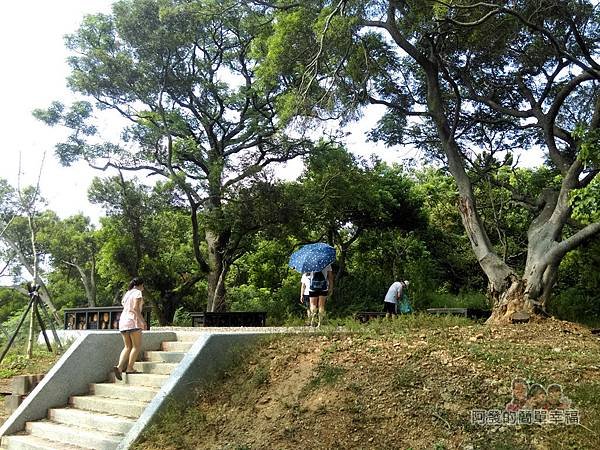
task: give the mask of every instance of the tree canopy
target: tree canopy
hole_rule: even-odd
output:
[[[199,271],[209,274],[209,310],[223,308],[224,292],[223,280],[231,262],[228,255],[236,251],[229,248],[231,231],[227,227],[211,228],[210,224],[221,223],[222,209],[244,184],[251,183],[256,174],[271,164],[288,160],[307,151],[310,143],[303,137],[291,138],[277,117],[277,101],[282,92],[278,87],[267,86],[256,79],[254,61],[250,56],[255,38],[263,26],[263,19],[256,11],[233,2],[211,1],[194,2],[173,1],[124,0],[114,3],[112,15],[87,16],[76,33],[67,37],[67,47],[75,53],[68,61],[72,69],[68,84],[72,90],[93,99],[95,105],[87,101],[76,102],[68,108],[58,102],[35,114],[50,125],[61,124],[73,130],[71,136],[55,150],[66,166],[81,158],[100,169],[115,168],[124,171],[142,171],[167,178],[183,193],[189,205],[194,237],[194,252]],[[120,142],[106,141],[99,136],[94,114],[97,109],[117,112],[126,122]],[[200,242],[200,220],[210,225],[202,231],[208,250],[202,253]]]
[[[206,308],[210,311],[244,303],[244,294],[270,305],[291,293],[296,275],[287,271],[284,255],[303,243],[324,240],[338,248],[337,279],[348,292],[364,291],[356,304],[367,305],[382,293],[367,287],[355,274],[365,272],[370,284],[380,286],[403,275],[418,279],[414,287],[426,304],[429,290],[457,291],[484,288],[494,308],[493,321],[507,322],[515,311],[541,315],[552,310],[553,288],[562,285],[558,267],[570,274],[581,260],[594,260],[595,252],[581,247],[587,242],[597,243],[599,228],[600,111],[599,12],[595,2],[558,0],[464,1],[426,0],[308,0],[300,3],[286,0],[202,1],[172,0],[122,0],[115,3],[111,14],[88,16],[66,42],[71,51],[69,87],[85,98],[68,106],[57,102],[34,114],[48,124],[67,127],[72,133],[55,150],[64,165],[80,160],[120,176],[94,182],[90,196],[108,211],[101,230],[92,230],[81,217],[56,225],[73,236],[64,249],[55,248],[52,239],[39,243],[49,246],[52,261],[76,270],[91,300],[93,276],[114,291],[119,279],[144,271],[155,277],[161,321],[170,322],[176,309],[206,285]],[[421,150],[423,170],[382,163],[381,154],[364,161],[347,150],[340,133],[328,140],[316,135],[325,121],[344,127],[362,119],[370,104],[386,108],[367,138],[396,148]],[[305,170],[295,182],[278,182],[271,169],[298,156],[303,158]],[[540,149],[545,157],[542,167],[531,171],[519,165],[521,154]],[[101,131],[102,116],[121,119],[121,139],[106,138]],[[133,172],[160,181],[154,188],[127,179]],[[334,295],[346,299],[343,289]]]
[[[341,116],[348,121],[360,116],[361,108],[369,104],[384,104],[388,110],[370,136],[390,144],[411,144],[424,148],[433,159],[441,159],[455,180],[459,194],[458,207],[472,249],[489,281],[489,292],[496,302],[495,320],[506,320],[517,310],[537,311],[546,307],[562,259],[570,251],[600,232],[600,222],[573,224],[573,201],[580,189],[589,189],[598,172],[597,150],[600,113],[598,50],[598,12],[591,2],[537,1],[483,2],[405,1],[344,1],[305,2],[301,5],[284,2],[253,2],[273,17],[273,30],[264,38],[262,62],[270,68],[262,73],[273,83],[295,79],[291,114],[307,116]],[[533,211],[527,232],[527,261],[521,273],[504,258],[485,226],[479,202],[479,184],[490,181],[509,190],[512,203]],[[514,169],[517,158],[514,151],[540,145],[547,153],[549,168],[556,171],[557,182],[544,188],[536,198],[518,188],[527,184],[503,176],[503,168]],[[298,30],[311,35],[299,44],[294,40],[279,42],[272,37]]]

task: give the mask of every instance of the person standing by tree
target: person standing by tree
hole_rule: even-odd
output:
[[[129,284],[128,290],[124,295],[121,302],[124,307],[119,320],[119,329],[122,335],[124,343],[124,347],[120,355],[118,365],[112,368],[118,381],[122,379],[121,375],[124,370],[127,374],[138,372],[133,368],[141,349],[142,335],[141,331],[148,328],[142,314],[143,305],[144,303],[142,293],[144,289],[144,281],[140,278],[134,277]]]
[[[402,296],[405,288],[408,286],[409,282],[405,280],[406,281],[396,281],[389,287],[384,299],[384,312],[386,312],[386,317],[397,316],[397,311],[398,301],[402,299]]]
[[[327,297],[333,293],[333,272],[330,264],[321,270],[322,271],[311,272],[309,277],[310,281],[309,288],[310,308],[309,312],[310,322],[310,326],[313,326],[315,319],[318,315],[317,328],[324,322],[326,314],[325,307]]]

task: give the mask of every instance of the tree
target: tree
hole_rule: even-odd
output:
[[[339,145],[322,143],[306,159],[306,168],[296,186],[296,193],[291,194],[300,200],[302,223],[300,239],[306,241],[325,240],[338,249],[336,283],[342,278],[346,270],[346,258],[350,249],[366,231],[396,228],[405,231],[413,230],[425,224],[417,197],[412,192],[413,182],[405,175],[400,167],[391,167],[375,158],[369,163],[358,158]]]
[[[38,235],[39,230],[47,226],[56,220],[56,215],[50,211],[40,211],[44,201],[39,194],[39,187],[29,186],[23,188],[15,189],[5,179],[0,179],[0,241],[3,245],[0,250],[3,266],[0,275],[4,276],[9,275],[17,283],[10,287],[25,295],[29,295],[28,290],[23,287],[23,278],[24,272],[29,274],[30,282],[40,286],[39,296],[53,315],[55,320],[59,323],[59,318],[53,301],[44,281],[40,267],[40,260],[45,257],[45,250],[39,246]]]
[[[55,271],[64,268],[67,273],[74,269],[80,282],[84,289],[88,307],[96,306],[97,296],[97,280],[96,257],[99,248],[94,228],[89,218],[82,215],[76,215],[63,220],[58,219],[40,234],[40,240],[49,253],[50,259]]]
[[[99,169],[116,168],[123,171],[140,171],[168,178],[183,192],[188,203],[193,233],[194,253],[199,273],[208,273],[208,311],[224,308],[225,288],[224,282],[229,267],[224,257],[230,250],[231,230],[226,226],[211,229],[211,224],[223,223],[223,208],[235,194],[236,190],[267,166],[294,158],[308,150],[308,141],[302,138],[293,139],[285,135],[276,114],[284,87],[267,86],[257,81],[252,55],[255,38],[265,23],[260,14],[233,1],[203,1],[123,0],[114,4],[112,15],[87,16],[78,31],[67,38],[67,46],[76,54],[69,59],[72,70],[68,84],[73,91],[94,99],[98,108],[116,112],[130,124],[123,131],[123,140],[117,143],[98,140],[98,131],[94,123],[94,107],[88,102],[75,102],[69,110],[57,102],[45,111],[37,110],[36,116],[51,125],[60,124],[74,130],[67,142],[58,145],[56,151],[63,164],[68,165],[80,158]],[[200,222],[209,224],[202,232],[207,251],[202,252]]]
[[[159,183],[152,188],[118,176],[105,179],[94,178],[88,195],[92,202],[102,205],[108,216],[101,219],[102,227],[98,232],[99,248],[97,259],[98,271],[106,283],[106,287],[112,294],[113,301],[119,301],[126,280],[141,274],[148,289],[147,296],[161,325],[171,324],[177,308],[185,302],[187,296],[192,296],[197,293],[196,286],[201,277],[194,269],[191,232],[188,221],[188,213],[180,205],[171,183]]]
[[[561,259],[570,251],[600,232],[600,221],[571,226],[573,192],[589,185],[598,173],[598,129],[600,122],[599,67],[596,57],[598,48],[598,13],[589,1],[571,2],[557,0],[453,3],[439,0],[316,1],[299,3],[250,1],[257,8],[274,17],[272,34],[264,37],[263,72],[273,83],[292,78],[297,81],[295,93],[289,92],[288,115],[339,116],[349,120],[358,117],[361,108],[369,104],[384,105],[388,109],[371,136],[391,144],[413,144],[426,150],[430,158],[444,161],[458,189],[458,210],[476,258],[488,280],[488,293],[495,306],[491,321],[507,322],[516,310],[535,314],[546,309]],[[511,191],[514,206],[527,205],[533,213],[527,232],[526,264],[521,273],[504,260],[483,222],[476,191],[485,174]],[[502,167],[512,167],[517,160],[513,151],[535,145],[543,146],[548,152],[548,166],[555,171],[558,182],[545,188],[535,200],[519,190],[520,182],[508,183],[498,174]],[[285,48],[276,48],[281,42],[272,38],[287,32],[305,35],[303,42],[284,41]]]

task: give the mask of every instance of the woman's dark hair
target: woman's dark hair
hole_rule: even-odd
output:
[[[144,283],[143,279],[139,277],[134,277],[130,282],[128,286],[129,291],[130,290],[136,286],[138,286]]]

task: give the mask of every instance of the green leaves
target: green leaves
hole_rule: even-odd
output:
[[[579,147],[580,151],[578,157],[583,162],[586,167],[600,167],[600,129],[590,129],[585,125],[580,123],[576,127],[573,134],[575,138],[579,141]]]
[[[570,198],[573,211],[572,215],[574,219],[586,224],[592,223],[600,221],[600,181],[596,180],[584,188],[575,190],[571,194]]]

